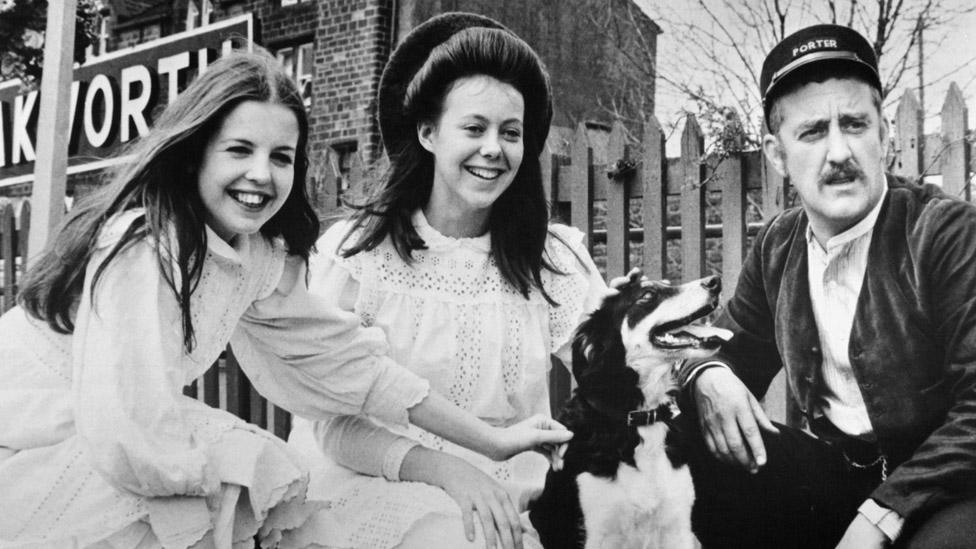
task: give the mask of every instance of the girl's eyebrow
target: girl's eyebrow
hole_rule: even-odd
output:
[[[237,143],[253,147],[256,145],[253,142],[247,139],[238,137],[226,137],[228,138],[221,139],[219,143],[225,144],[229,142],[232,143]],[[296,147],[292,145],[281,145],[274,147],[274,150],[285,150],[292,151],[296,150]]]
[[[244,138],[234,137],[225,137],[218,142],[222,144],[233,143],[237,143],[250,146],[252,146],[255,144],[249,140]]]
[[[472,113],[464,116],[461,118],[468,119],[474,119],[480,122],[485,123],[490,122],[488,118],[484,116],[479,114]],[[522,118],[517,117],[513,117],[502,121],[502,124],[517,123],[522,124],[523,122]]]

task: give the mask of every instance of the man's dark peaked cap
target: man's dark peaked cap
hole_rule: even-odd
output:
[[[760,80],[760,91],[762,95],[764,114],[767,120],[774,100],[790,77],[798,75],[806,71],[827,69],[828,64],[835,66],[841,64],[854,69],[865,78],[866,82],[878,90],[883,91],[878,71],[877,57],[872,46],[860,33],[846,26],[830,24],[821,24],[804,28],[786,37],[769,52],[763,64]]]

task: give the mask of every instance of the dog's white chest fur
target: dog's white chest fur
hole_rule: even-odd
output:
[[[665,438],[668,428],[662,423],[637,428],[642,440],[635,450],[635,467],[621,463],[615,479],[600,478],[587,473],[580,474],[577,478],[579,497],[587,534],[585,549],[690,549],[695,546],[690,521],[695,492],[687,465],[674,469],[665,452]]]

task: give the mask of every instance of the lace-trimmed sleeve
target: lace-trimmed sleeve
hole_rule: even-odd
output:
[[[570,364],[570,342],[577,326],[585,315],[593,311],[599,304],[607,288],[606,284],[583,242],[583,233],[576,228],[554,223],[551,227],[547,247],[548,257],[558,270],[567,274],[547,273],[545,288],[551,298],[557,302],[559,306],[551,306],[549,310],[550,322],[551,350],[568,368]]]
[[[397,435],[361,416],[339,416],[329,420],[316,422],[314,429],[317,446],[338,463],[358,472],[373,476],[383,476],[390,480],[397,480],[404,455],[417,443],[409,439]],[[350,225],[348,221],[340,221],[331,227],[318,241],[316,254],[311,257],[309,291],[323,298],[326,302],[339,309],[353,313],[362,288],[360,281],[371,270],[363,267],[363,258],[368,254],[358,254],[350,258],[341,257],[339,249],[342,240],[348,232]]]
[[[359,318],[344,301],[355,298],[357,284],[344,269],[328,268],[339,261],[334,247],[341,238],[343,227],[337,223],[317,243],[319,253],[311,259],[312,274],[306,287],[306,269],[301,259],[293,256],[286,258],[281,279],[270,296],[255,302],[245,314],[231,341],[240,362],[254,385],[271,400],[293,413],[313,419],[324,419],[333,415],[354,415],[360,412],[398,424],[407,424],[407,410],[427,397],[429,384],[388,358],[388,345],[382,330],[364,327]],[[321,284],[338,285],[338,291],[325,293],[313,291]]]

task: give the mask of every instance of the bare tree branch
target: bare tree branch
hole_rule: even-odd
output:
[[[976,11],[976,6],[948,0],[697,0],[693,3],[655,2],[649,6],[652,16],[670,39],[669,43],[661,42],[661,51],[626,54],[634,79],[657,75],[657,95],[682,99],[699,118],[707,140],[718,140],[723,130],[724,114],[729,108],[738,113],[749,142],[757,142],[761,132],[762,114],[758,82],[761,63],[771,47],[788,34],[805,26],[821,22],[834,22],[851,26],[869,38],[879,58],[883,88],[886,95],[902,86],[918,67],[917,52],[919,36],[924,34],[926,53],[934,56],[959,16]],[[596,18],[612,32],[627,35],[643,49],[651,42],[634,29],[632,14],[621,11],[615,2],[609,2],[610,7]],[[976,64],[976,51],[971,59],[963,59],[947,72],[933,76],[926,86],[946,81],[961,70]],[[627,100],[636,102],[640,99],[629,94]]]

